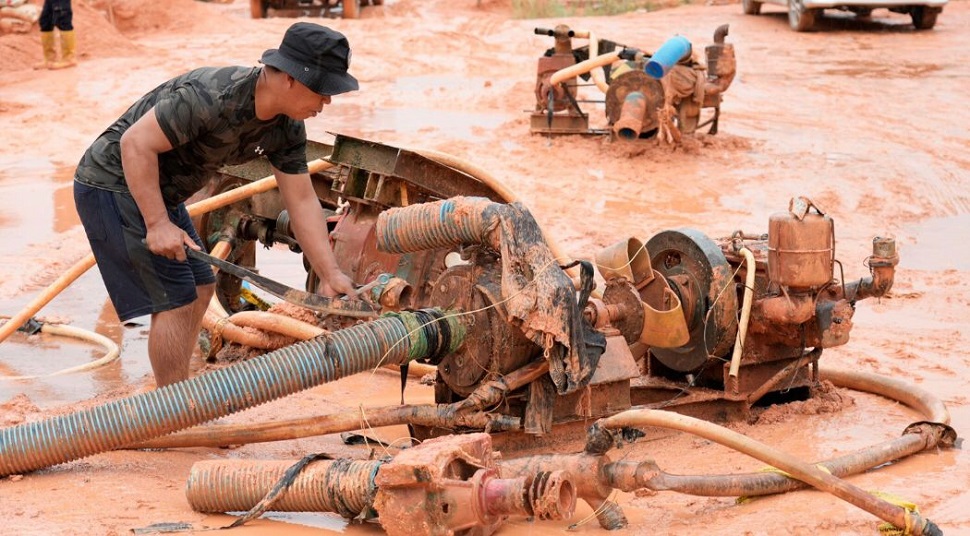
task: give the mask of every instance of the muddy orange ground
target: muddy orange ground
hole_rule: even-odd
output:
[[[469,159],[499,178],[518,195],[565,251],[583,257],[630,235],[645,240],[661,229],[690,226],[716,238],[736,231],[765,232],[770,213],[785,209],[791,196],[808,195],[835,219],[837,254],[848,280],[863,277],[873,235],[895,235],[902,256],[891,296],[859,303],[849,344],[825,352],[822,365],[875,372],[905,380],[937,394],[948,406],[958,433],[970,429],[970,366],[967,310],[970,305],[970,105],[970,2],[951,0],[933,31],[913,32],[907,17],[879,11],[864,22],[834,15],[820,22],[818,32],[793,34],[781,9],[766,7],[764,16],[743,16],[740,5],[696,5],[612,17],[512,20],[508,3],[489,0],[401,0],[365,10],[361,20],[326,22],[348,35],[355,49],[352,70],[361,81],[361,92],[340,97],[308,126],[311,137],[326,142],[334,131],[398,145],[433,148]],[[201,65],[253,64],[264,49],[275,47],[291,19],[249,20],[247,3],[117,1],[75,3],[80,66],[71,70],[34,72],[29,66],[40,57],[38,34],[0,36],[0,314],[13,314],[86,251],[69,193],[73,166],[89,142],[139,95],[173,74]],[[738,59],[738,75],[725,97],[719,135],[701,137],[676,151],[648,142],[621,144],[598,137],[545,138],[527,133],[537,58],[551,43],[531,30],[561,23],[649,51],[676,33],[703,47],[719,24],[728,23]],[[348,453],[335,436],[236,448],[107,453],[0,482],[0,534],[123,534],[160,522],[184,522],[198,528],[221,526],[231,518],[191,512],[182,493],[191,463],[216,458],[294,459],[311,452]],[[703,498],[667,493],[616,496],[632,521],[623,534],[876,534],[876,518],[821,492],[804,491],[737,504],[730,498]],[[104,333],[122,345],[121,360],[89,374],[16,382],[0,379],[0,424],[12,425],[148,389],[151,385],[144,351],[146,326],[119,327],[94,271],[56,298],[40,315]],[[897,436],[916,416],[908,410],[868,395],[845,391],[840,411],[823,414],[813,405],[771,409],[760,422],[733,428],[808,460],[822,459]],[[948,534],[970,534],[970,460],[964,450],[931,451],[850,480],[861,488],[895,493],[914,503]],[[227,419],[239,423],[308,415],[397,400],[396,376],[381,372],[328,385]],[[656,431],[619,455],[654,458],[665,470],[683,475],[756,471],[764,464],[694,437]],[[0,346],[2,374],[42,374],[93,359],[91,349],[60,340],[16,335]],[[282,520],[260,520],[235,532],[253,534],[381,533],[378,526],[347,526],[334,516],[294,515]],[[260,258],[266,274],[297,278],[295,258],[273,252]],[[500,534],[562,533],[569,523],[513,523]],[[603,534],[582,507],[570,523],[581,522],[572,532]],[[430,399],[429,388],[413,384],[407,391],[409,403]],[[593,126],[603,126],[602,108],[589,105]],[[393,439],[404,433],[392,428],[374,433]],[[105,14],[111,4],[114,27]]]

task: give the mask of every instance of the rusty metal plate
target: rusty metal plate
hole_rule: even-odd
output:
[[[414,185],[443,199],[458,196],[472,196],[489,198],[495,201],[502,201],[501,197],[486,184],[471,176],[411,151],[343,135],[337,135],[330,158],[331,162],[379,174],[401,178]]]

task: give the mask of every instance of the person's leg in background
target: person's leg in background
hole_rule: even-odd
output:
[[[43,60],[34,66],[35,69],[52,69],[57,59],[56,43],[54,32],[54,25],[53,0],[45,0],[42,9],[39,21],[42,50],[43,50]]]
[[[60,61],[56,62],[49,68],[58,69],[72,67],[77,64],[76,57],[76,47],[75,34],[73,24],[73,14],[70,0],[45,0],[45,8],[48,3],[53,4],[54,23],[58,29],[60,44]]]

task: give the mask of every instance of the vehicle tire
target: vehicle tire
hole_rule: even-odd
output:
[[[264,0],[250,0],[251,14],[252,19],[261,19],[266,17],[267,13],[267,7]]]
[[[803,32],[810,31],[814,25],[815,21],[816,15],[819,10],[811,9],[806,8],[803,0],[788,0],[788,15],[790,27],[797,32]]]
[[[360,15],[361,5],[361,0],[342,0],[342,4],[343,8],[342,17],[344,19],[358,19]]]
[[[754,0],[742,0],[743,13],[747,15],[756,15],[760,14],[762,3]]]
[[[939,11],[935,9],[922,6],[916,6],[911,9],[910,14],[914,27],[918,30],[927,30],[932,29],[935,25]]]

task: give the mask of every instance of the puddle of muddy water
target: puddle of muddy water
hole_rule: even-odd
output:
[[[109,301],[97,268],[90,270],[62,292],[38,313],[37,317],[66,322],[70,325],[106,336],[118,345],[121,351],[119,359],[93,370],[61,375],[49,374],[99,359],[104,355],[103,347],[69,338],[40,334],[29,337],[19,332],[14,334],[0,346],[0,372],[7,376],[42,376],[38,378],[18,380],[0,380],[0,403],[22,392],[43,409],[78,402],[129,385],[150,384],[151,369],[147,352],[147,341],[150,316],[137,317],[122,327]],[[261,274],[296,288],[303,288],[305,274],[300,257],[282,248],[257,251],[257,265]],[[15,313],[42,291],[38,288],[5,303],[5,312]],[[272,303],[279,300],[257,290],[259,295]]]
[[[74,170],[74,165],[58,165],[45,158],[38,158],[17,160],[13,157],[0,157],[0,194],[6,199],[17,199],[16,203],[5,204],[4,212],[0,218],[0,240],[7,254],[15,254],[30,243],[44,243],[79,224],[78,218],[74,207],[72,182]],[[25,227],[25,222],[51,222],[42,226]]]
[[[970,250],[966,246],[970,238],[970,214],[962,214],[957,216],[929,219],[913,231],[915,243],[905,245],[905,254],[900,263],[909,268],[924,270],[940,270],[953,269],[963,271],[970,271]]]
[[[336,514],[324,513],[292,512],[267,512],[262,518],[284,523],[315,528],[325,529],[330,532],[345,533],[348,526],[348,521]],[[243,516],[246,512],[229,512],[230,515]],[[282,530],[282,527],[276,527],[275,531]]]
[[[484,78],[433,75],[426,76],[396,77],[391,93],[408,104],[402,107],[362,106],[346,103],[335,104],[325,111],[329,124],[352,125],[365,136],[383,133],[392,133],[396,135],[413,135],[431,132],[462,140],[471,140],[481,131],[492,131],[500,127],[508,118],[505,113],[479,111],[473,103],[454,103],[458,106],[443,106],[435,100],[446,90],[451,93],[466,87],[470,95],[478,94],[489,81]]]
[[[506,118],[503,114],[432,108],[367,108],[361,107],[351,112],[354,119],[354,127],[366,136],[371,136],[382,133],[393,133],[397,135],[416,135],[425,132],[434,131],[454,139],[473,140],[478,130],[487,131],[496,129],[505,122]]]
[[[112,307],[106,301],[106,294],[99,273],[92,269],[61,293],[36,315],[42,319],[63,320],[69,325],[98,333],[112,340],[120,349],[120,358],[93,370],[61,375],[50,374],[102,358],[105,351],[98,345],[70,338],[40,334],[29,337],[19,332],[12,335],[0,347],[0,365],[5,375],[36,375],[42,377],[22,380],[0,380],[0,401],[5,401],[19,393],[27,395],[40,408],[55,407],[91,398],[101,393],[141,381],[150,371],[147,355],[147,325],[120,326]],[[6,304],[13,313],[35,297],[35,293],[29,292]]]

